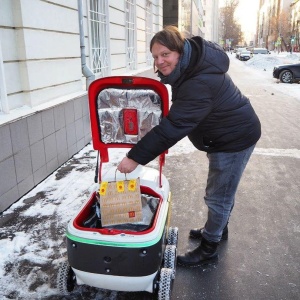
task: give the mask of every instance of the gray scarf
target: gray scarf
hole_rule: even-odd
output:
[[[189,64],[191,55],[191,47],[190,43],[186,38],[184,45],[184,49],[183,53],[180,57],[178,62],[175,68],[169,75],[165,76],[160,72],[158,70],[158,75],[160,78],[162,83],[166,84],[170,84],[171,86],[177,81],[187,68]]]

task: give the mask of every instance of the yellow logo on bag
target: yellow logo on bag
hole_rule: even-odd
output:
[[[108,183],[109,182],[101,182],[99,190],[99,194],[103,196],[107,195],[106,194]]]
[[[124,185],[124,181],[117,181],[116,185],[117,183],[117,190],[120,194],[120,192],[124,192],[125,188]]]
[[[136,187],[136,180],[132,179],[134,180],[129,180],[128,186],[128,190],[131,191],[135,191]]]

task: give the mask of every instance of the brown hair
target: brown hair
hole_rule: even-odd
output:
[[[166,47],[170,50],[173,51],[177,51],[180,55],[183,53],[184,45],[184,39],[177,27],[170,25],[164,27],[161,31],[157,32],[153,37],[150,43],[150,50],[152,53],[152,48],[154,44],[154,43],[158,43]]]

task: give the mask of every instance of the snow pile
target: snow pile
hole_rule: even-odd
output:
[[[278,65],[299,63],[300,61],[300,54],[296,54],[296,53],[291,54],[287,52],[283,52],[278,54],[277,53],[265,54],[258,54],[254,55],[251,59],[245,62],[246,65],[253,68],[262,70],[267,71],[273,70],[274,66]]]

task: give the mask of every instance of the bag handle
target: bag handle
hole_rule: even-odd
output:
[[[116,175],[118,170],[116,167],[115,174],[115,181],[118,181],[116,179]],[[127,180],[126,172],[125,174],[124,172],[125,176],[125,180]],[[122,173],[121,172],[121,174],[122,174]]]
[[[158,161],[159,159],[159,182],[158,182],[160,189],[162,186],[162,169],[165,163],[165,155],[167,152],[167,151],[161,154],[160,155]],[[98,178],[98,182],[101,182],[102,178],[102,160],[100,156],[100,162],[99,164],[97,163]],[[116,174],[117,170],[116,168],[115,175],[115,182],[116,180]],[[125,180],[127,180],[126,173],[125,174]],[[96,175],[95,178],[95,182],[97,183],[96,179]],[[98,168],[99,165],[99,169]],[[99,153],[98,154],[99,156]]]

